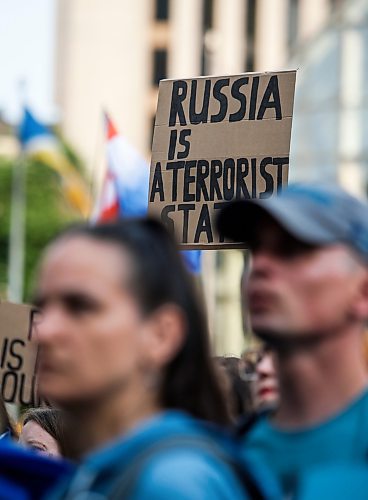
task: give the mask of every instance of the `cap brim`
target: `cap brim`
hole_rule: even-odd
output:
[[[255,234],[263,229],[258,222],[266,214],[274,220],[285,230],[295,238],[306,243],[324,245],[336,241],[335,234],[324,227],[299,204],[275,196],[266,200],[253,199],[249,200],[238,200],[233,202],[229,202],[221,211],[217,220],[217,227],[219,234],[226,238],[237,242],[250,243],[253,239]]]
[[[230,202],[221,210],[217,219],[217,229],[220,235],[235,242],[241,242],[248,243],[252,238],[251,234],[253,234],[255,229],[258,225],[259,216],[263,213],[269,213],[261,207],[260,207],[251,200],[237,200],[239,201]]]

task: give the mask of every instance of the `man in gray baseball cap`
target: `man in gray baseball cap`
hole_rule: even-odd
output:
[[[248,450],[269,464],[277,474],[287,495],[295,493],[300,483],[315,466],[322,468],[337,463],[364,461],[368,459],[368,398],[366,361],[363,354],[363,335],[368,315],[368,206],[337,187],[295,185],[284,190],[279,196],[261,200],[242,200],[230,203],[221,211],[218,220],[219,234],[236,241],[244,241],[252,253],[252,266],[247,287],[247,297],[253,331],[274,349],[280,385],[280,404],[275,414],[261,417],[244,438]]]

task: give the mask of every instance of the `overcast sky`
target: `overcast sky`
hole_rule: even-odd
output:
[[[55,44],[55,20],[56,0],[0,0],[0,108],[7,119],[13,122],[19,120],[22,99],[25,99],[40,119],[48,121],[55,118],[54,90],[53,86],[54,76],[53,72]]]

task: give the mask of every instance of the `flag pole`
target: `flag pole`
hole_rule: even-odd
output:
[[[91,173],[90,180],[90,184],[89,188],[92,201],[93,200],[90,218],[94,216],[95,204],[99,190],[98,186],[99,182],[98,181],[100,169],[100,159],[99,155],[102,150],[102,140],[104,129],[101,132],[101,124],[98,127],[95,144],[93,160]],[[105,113],[104,108],[102,108],[102,114],[104,118]]]
[[[13,167],[12,172],[11,206],[10,219],[9,255],[8,274],[8,299],[12,302],[21,303],[23,299],[24,277],[25,232],[25,214],[26,192],[25,163],[24,153],[21,151]]]

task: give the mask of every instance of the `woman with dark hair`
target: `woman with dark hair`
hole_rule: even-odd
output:
[[[252,413],[252,397],[250,385],[241,376],[241,359],[234,356],[220,356],[215,358],[214,358],[220,369],[223,377],[223,383],[225,390],[227,404],[233,421],[235,424],[241,419],[248,416]]]
[[[32,408],[28,410],[23,417],[23,425],[19,437],[19,443],[27,447],[52,457],[67,456],[65,427],[64,416],[62,410],[51,408]]]
[[[231,499],[244,498],[244,490],[229,460],[204,421],[227,425],[229,419],[217,377],[211,359],[203,312],[189,275],[185,271],[172,239],[160,223],[150,219],[124,221],[120,223],[72,228],[60,236],[49,246],[41,265],[35,303],[41,312],[33,332],[39,347],[39,386],[41,394],[65,410],[72,419],[75,444],[84,461],[70,484],[55,493],[55,498],[73,498],[78,495],[102,495],[106,498],[129,498]]]

